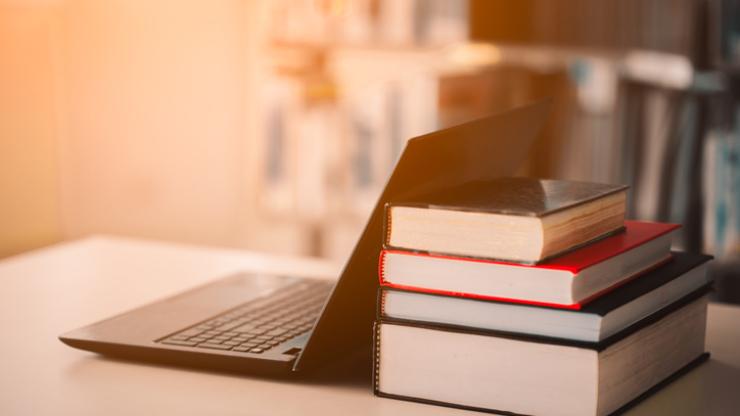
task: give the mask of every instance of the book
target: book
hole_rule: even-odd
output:
[[[570,310],[474,299],[407,291],[385,287],[380,289],[378,299],[378,318],[427,324],[439,324],[464,328],[487,330],[596,343],[605,340],[650,315],[684,298],[706,293],[711,283],[706,271],[711,256],[698,254],[674,252],[672,261],[634,280],[595,300],[579,310]]]
[[[516,177],[471,182],[440,192],[415,196],[386,205],[386,246],[399,249],[500,260],[531,264],[540,262],[619,231],[623,228],[627,186]]]
[[[645,319],[643,325],[624,331],[607,345],[585,346],[577,343],[547,342],[534,338],[503,336],[499,334],[386,321],[376,322],[375,343],[374,388],[375,395],[482,411],[503,412],[509,414],[540,414],[577,416],[608,415],[627,407],[706,358],[704,351],[706,324],[707,297],[703,296],[688,303],[675,303],[673,308]]]
[[[579,309],[591,300],[638,275],[670,259],[670,249],[672,234],[678,229],[679,225],[632,221],[624,221],[626,231],[603,239],[557,258],[535,265],[524,265],[490,260],[466,258],[396,250],[382,250],[379,261],[379,279],[382,286],[454,296],[539,305],[571,309]]]

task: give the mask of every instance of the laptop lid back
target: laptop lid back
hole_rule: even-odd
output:
[[[294,370],[311,369],[347,353],[363,350],[370,369],[373,322],[376,316],[376,299],[379,282],[377,274],[379,256],[383,240],[383,217],[385,204],[406,194],[424,192],[432,192],[474,180],[485,180],[514,174],[524,161],[545,120],[549,104],[546,100],[414,138],[409,140],[373,210],[368,222],[326,304],[307,344],[295,363]]]

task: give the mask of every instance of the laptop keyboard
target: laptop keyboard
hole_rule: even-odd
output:
[[[310,330],[316,320],[326,298],[334,283],[307,279],[282,288],[263,297],[255,299],[200,323],[180,331],[158,341],[163,344],[218,350],[244,352],[259,354]]]

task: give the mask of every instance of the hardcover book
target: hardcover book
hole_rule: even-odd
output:
[[[538,338],[516,337],[481,331],[466,331],[456,328],[383,321],[376,323],[374,385],[376,395],[386,397],[475,410],[511,414],[579,416],[608,415],[625,409],[707,358],[704,352],[706,325],[707,297],[703,296],[687,302],[675,302],[673,307],[645,319],[641,325],[627,329],[607,342],[592,346],[571,342],[546,342]]]
[[[475,181],[442,191],[391,202],[386,207],[386,245],[390,247],[426,252],[503,260],[522,263],[536,263],[621,230],[623,226],[627,186],[556,180],[511,177],[482,181]]]

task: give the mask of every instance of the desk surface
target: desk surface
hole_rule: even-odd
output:
[[[369,380],[277,381],[247,376],[117,361],[67,347],[56,339],[60,333],[119,313],[237,270],[299,272],[319,276],[334,276],[340,267],[315,260],[283,257],[240,251],[186,246],[126,239],[97,237],[59,245],[0,261],[0,322],[5,330],[0,345],[0,415],[34,414],[104,415],[129,414],[316,415],[344,414],[363,415],[471,415],[476,413],[373,397]],[[713,358],[630,411],[629,415],[730,415],[740,413],[740,308],[710,303],[707,347]]]

